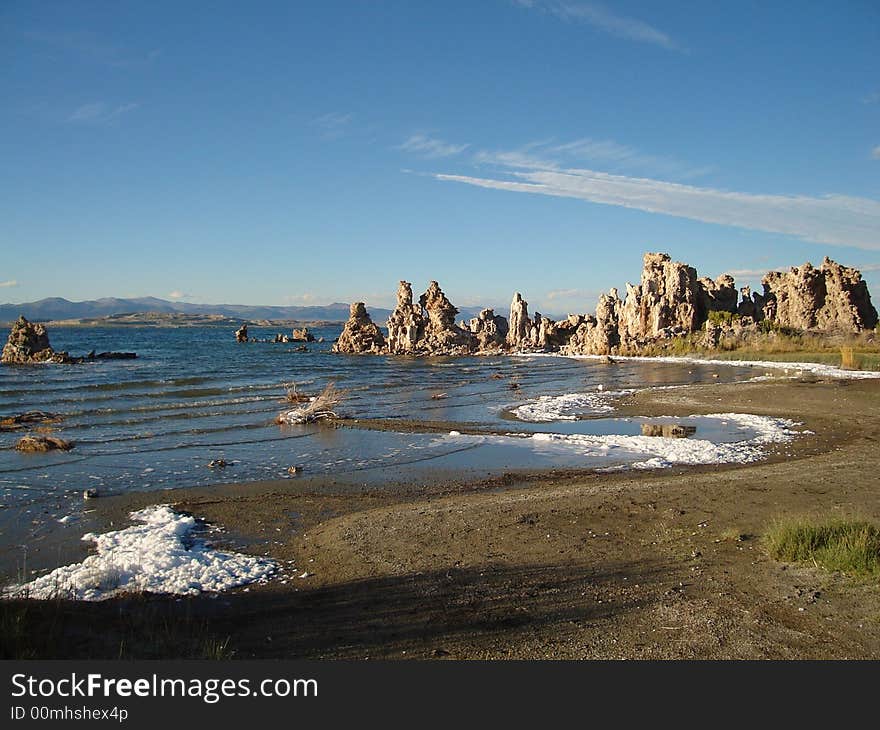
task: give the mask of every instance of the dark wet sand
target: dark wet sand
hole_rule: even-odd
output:
[[[450,481],[440,486],[396,485],[386,490],[359,491],[356,486],[302,478],[97,499],[90,530],[124,525],[129,510],[167,501],[225,528],[217,543],[295,565],[280,580],[211,598],[134,597],[95,604],[32,603],[27,614],[35,624],[53,619],[57,636],[34,654],[51,656],[418,657],[483,658],[880,658],[880,587],[809,568],[783,565],[767,557],[757,537],[775,517],[795,514],[857,516],[880,522],[880,479],[877,468],[880,427],[880,381],[806,380],[699,386],[641,392],[621,402],[620,415],[683,415],[734,411],[794,418],[815,433],[774,449],[761,464],[606,474],[559,472],[502,475],[477,482]]]

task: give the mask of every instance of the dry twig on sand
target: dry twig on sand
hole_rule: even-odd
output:
[[[307,405],[282,412],[276,417],[276,422],[280,424],[302,424],[330,420],[335,420],[339,418],[335,410],[342,398],[345,391],[337,388],[334,383],[330,382],[319,395],[311,399]]]

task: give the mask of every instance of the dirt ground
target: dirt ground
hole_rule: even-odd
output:
[[[880,586],[807,566],[784,565],[768,557],[759,538],[775,517],[796,515],[853,516],[880,522],[880,450],[880,381],[784,380],[639,392],[621,405],[623,414],[674,415],[735,411],[793,418],[815,433],[771,451],[767,460],[754,465],[607,474],[511,474],[477,484],[452,484],[442,489],[350,494],[302,479],[171,492],[178,506],[225,528],[219,543],[249,553],[268,554],[286,566],[282,578],[210,598],[131,597],[94,604],[51,602],[21,608],[25,624],[52,621],[53,642],[30,648],[31,656],[147,657],[178,656],[305,658],[610,659],[880,658]],[[157,501],[155,493],[98,500],[103,519],[123,520],[125,512]]]

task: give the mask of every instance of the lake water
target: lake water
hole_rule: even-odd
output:
[[[623,361],[611,366],[588,360],[522,357],[416,358],[335,355],[329,351],[340,327],[313,330],[325,343],[308,343],[306,352],[298,352],[299,344],[237,343],[228,327],[178,328],[120,327],[112,328],[54,328],[49,332],[53,348],[77,354],[108,350],[138,352],[138,359],[60,366],[0,367],[0,417],[41,409],[64,417],[52,432],[76,444],[72,451],[25,455],[13,449],[22,432],[0,433],[0,538],[24,520],[38,532],[83,507],[82,490],[93,488],[104,494],[288,477],[289,466],[301,466],[303,475],[333,476],[342,488],[353,489],[441,480],[451,473],[480,477],[505,471],[552,468],[611,469],[645,465],[644,443],[637,443],[642,419],[614,417],[610,393],[643,388],[741,380],[760,374],[747,367]],[[402,432],[320,426],[278,426],[273,419],[284,408],[285,383],[296,382],[299,392],[316,395],[331,380],[346,391],[339,412],[363,423],[375,418],[443,423],[443,432]],[[757,433],[750,425],[719,419],[688,420],[698,430],[691,439],[730,444],[749,439]],[[537,402],[543,408],[544,422],[520,421],[515,413],[528,415]],[[251,337],[272,338],[277,330],[250,327]],[[230,463],[221,469],[207,467],[216,458]],[[595,442],[593,436],[613,438],[611,442]]]

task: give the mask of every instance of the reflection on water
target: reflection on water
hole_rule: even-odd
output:
[[[696,426],[680,424],[641,423],[641,435],[645,436],[669,438],[685,438],[695,434],[697,430]]]

